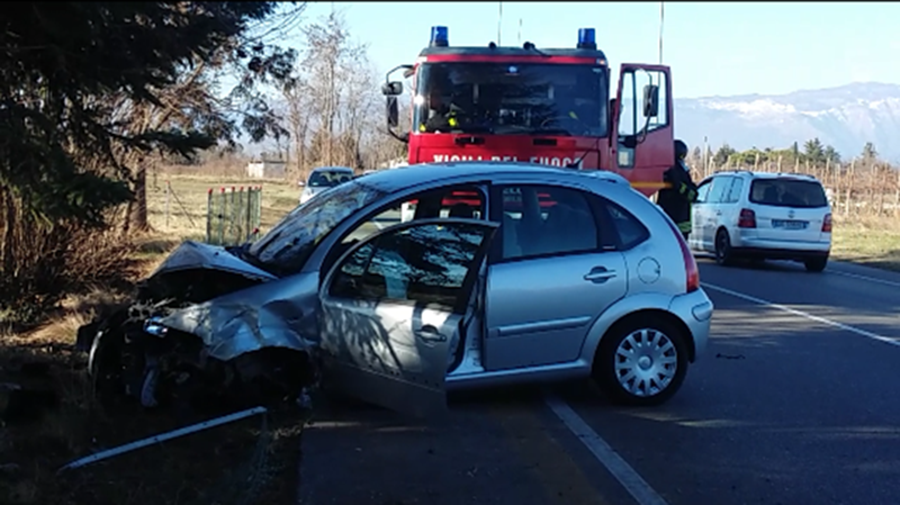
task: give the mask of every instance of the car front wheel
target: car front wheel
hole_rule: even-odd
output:
[[[593,366],[593,378],[614,403],[633,406],[645,406],[662,404],[673,396],[683,383],[688,368],[686,337],[678,328],[659,316],[645,316],[630,319],[616,325],[602,340]]]

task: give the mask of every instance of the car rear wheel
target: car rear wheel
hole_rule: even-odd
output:
[[[688,368],[686,337],[680,330],[664,318],[652,315],[632,318],[614,326],[601,342],[593,367],[593,378],[614,403],[633,406],[646,406],[663,404],[677,392],[684,380]]]
[[[826,268],[828,257],[813,258],[804,260],[804,264],[807,271],[816,273],[821,272]]]
[[[715,259],[718,265],[731,265],[733,262],[733,255],[731,250],[730,239],[726,230],[721,229],[716,233],[715,246]]]

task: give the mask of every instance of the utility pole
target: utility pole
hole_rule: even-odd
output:
[[[519,20],[518,33],[518,40],[517,44],[521,46],[522,28],[523,21],[521,17]]]
[[[703,178],[707,175],[709,165],[709,161],[708,156],[709,156],[708,137],[704,136],[702,157],[703,161]]]
[[[658,40],[659,64],[661,65],[663,61],[663,36],[664,14],[664,1],[660,1],[659,6],[660,10],[659,17],[660,15],[659,24],[659,42]]]
[[[499,6],[498,27],[498,32],[497,45],[500,46],[501,44],[502,21],[502,1],[498,2]]]

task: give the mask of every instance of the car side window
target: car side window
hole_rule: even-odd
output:
[[[650,237],[650,232],[636,217],[622,207],[612,202],[606,201],[604,203],[605,207],[608,212],[614,228],[619,238],[619,249],[624,251],[630,249],[646,240]]]
[[[470,185],[433,190],[408,197],[401,201],[395,202],[388,208],[362,223],[341,240],[343,244],[362,240],[380,230],[395,224],[415,219],[457,217],[482,219],[485,214],[485,199],[480,188]]]
[[[381,301],[409,302],[417,304],[435,304],[451,310],[463,310],[466,300],[460,301],[464,282],[488,230],[481,226],[454,223],[449,225],[431,224],[417,226],[382,235],[363,245],[343,261],[334,276],[328,291],[330,296],[342,298]]]
[[[715,177],[712,182],[712,187],[709,193],[708,200],[706,203],[716,204],[717,203],[721,203],[724,197],[726,190],[730,187],[731,179],[733,178],[726,176],[722,176],[718,177]]]
[[[734,177],[724,200],[724,203],[738,203],[742,189],[743,181],[740,177]]]
[[[502,245],[501,259],[506,260],[551,255],[587,252],[599,249],[599,238],[597,222],[588,200],[582,192],[574,189],[545,185],[510,185],[501,187],[501,227],[499,233]]]
[[[712,186],[711,181],[707,181],[700,184],[698,188],[696,203],[708,203],[708,197],[710,190]]]

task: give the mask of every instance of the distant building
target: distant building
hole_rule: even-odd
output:
[[[247,166],[247,175],[252,178],[284,178],[286,174],[286,162],[278,160],[262,160],[260,161],[251,161]]]

